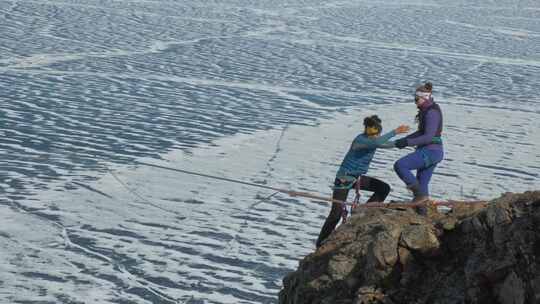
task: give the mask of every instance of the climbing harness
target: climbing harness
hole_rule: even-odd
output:
[[[360,191],[361,187],[362,180],[362,176],[357,178],[353,176],[345,175],[347,176],[342,176],[337,178],[340,184],[330,187],[334,190],[338,189],[342,189],[349,190],[353,188],[355,189],[355,197],[350,205],[350,214],[353,214],[354,209],[358,208],[361,195]],[[346,224],[349,213],[347,206],[349,205],[342,201],[341,206],[341,212],[342,222]]]
[[[355,184],[355,197],[351,206],[351,213],[359,206],[361,194],[360,191],[362,179],[360,176]]]

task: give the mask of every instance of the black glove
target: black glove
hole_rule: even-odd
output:
[[[401,138],[395,141],[395,147],[396,147],[400,149],[401,149],[405,148],[408,144],[407,143],[407,139],[405,138]]]

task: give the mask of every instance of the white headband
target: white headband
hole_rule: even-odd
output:
[[[426,98],[432,97],[431,96],[431,92],[428,92],[416,91],[415,95],[419,97]]]

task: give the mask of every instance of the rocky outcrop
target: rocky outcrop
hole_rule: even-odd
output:
[[[362,208],[357,210],[346,224],[340,226],[318,250],[307,256],[300,262],[298,270],[286,276],[283,281],[283,288],[279,295],[279,304],[312,304],[425,303],[490,303],[513,304],[540,303],[540,191],[520,194],[507,194],[484,205],[460,203],[448,214],[440,214],[432,207],[427,217],[419,216],[411,209],[400,210],[375,208]]]

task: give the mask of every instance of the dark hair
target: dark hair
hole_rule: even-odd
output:
[[[366,117],[364,120],[364,125],[366,128],[371,127],[375,127],[379,129],[380,130],[382,130],[382,122],[380,118],[376,115],[371,115],[373,116]]]
[[[424,84],[417,87],[416,90],[416,91],[427,92],[432,92],[433,86],[431,82],[425,82]]]

